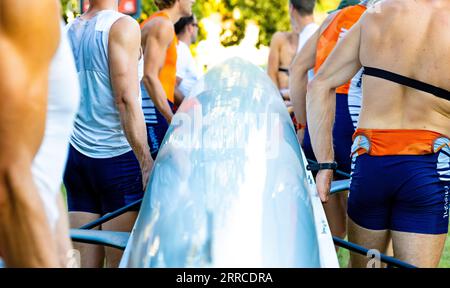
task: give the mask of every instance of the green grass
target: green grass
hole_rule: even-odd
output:
[[[338,252],[338,256],[339,264],[341,268],[346,268],[348,267],[349,257],[349,251],[346,249],[340,248]]]
[[[61,185],[61,192],[63,197],[64,203],[66,206],[67,209],[67,193],[64,185]]]
[[[447,238],[442,256],[438,267],[441,268],[450,268],[450,236],[447,236]],[[349,251],[341,248],[338,253],[338,257],[339,263],[341,268],[347,268],[349,260]]]

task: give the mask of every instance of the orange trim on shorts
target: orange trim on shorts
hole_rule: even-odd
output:
[[[372,156],[403,155],[424,155],[434,153],[434,142],[439,138],[448,136],[446,136],[436,132],[425,130],[386,129],[364,129],[358,128],[353,135],[354,141],[357,136],[366,136],[370,143],[370,148],[368,152],[365,148],[360,148],[353,152],[361,155],[366,153]]]

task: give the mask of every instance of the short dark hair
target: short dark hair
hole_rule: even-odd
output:
[[[293,6],[302,16],[307,15],[312,15],[314,11],[315,5],[316,0],[289,0],[290,2]]]
[[[175,4],[176,0],[154,0],[155,5],[157,6],[159,10],[161,10],[173,7]]]
[[[175,25],[175,31],[177,35],[178,35],[184,32],[186,27],[189,25],[194,23],[195,19],[194,20],[194,15],[190,15],[192,16],[184,17],[180,18],[180,19]]]

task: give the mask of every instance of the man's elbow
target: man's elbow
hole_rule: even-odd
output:
[[[160,81],[159,80],[158,76],[156,76],[151,73],[144,73],[142,80],[142,81],[146,88],[147,87],[153,87],[156,81]]]
[[[117,107],[121,110],[121,108],[126,107],[130,104],[130,100],[126,92],[124,91],[120,91],[115,93],[115,102]]]
[[[304,62],[299,61],[295,61],[290,65],[289,69],[289,73],[290,77],[297,79],[304,77],[307,75],[309,69],[305,64]]]
[[[323,89],[325,88],[326,89],[323,83],[320,79],[314,78],[308,84],[307,88],[307,92],[306,99],[307,106],[310,106],[313,102],[316,103],[322,103],[324,99],[327,95],[329,93],[323,93]]]
[[[307,90],[310,91],[327,90],[331,90],[333,87],[330,86],[330,82],[328,81],[329,79],[324,76],[324,74],[319,72],[319,73],[315,75],[315,76],[312,80],[308,82],[308,85]]]

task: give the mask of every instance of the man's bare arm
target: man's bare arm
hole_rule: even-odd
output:
[[[289,83],[291,100],[294,108],[294,112],[297,122],[301,124],[306,124],[306,93],[308,82],[308,71],[313,68],[314,68],[316,56],[317,43],[320,36],[320,32],[318,29],[307,42],[300,52],[296,56],[290,67],[290,72]]]
[[[31,170],[32,162],[40,146],[44,134],[47,105],[48,82],[49,67],[58,45],[60,36],[59,25],[59,6],[56,0],[29,1],[25,0],[2,0],[0,4],[0,49],[2,56],[0,63],[0,95],[2,96],[0,108],[0,251],[8,267],[58,267],[57,248],[50,229],[43,204],[33,180]],[[22,11],[27,11],[28,20],[23,22]]]
[[[174,92],[174,96],[175,106],[179,107],[183,101],[186,95],[183,94],[179,88],[179,86],[183,80],[183,79],[177,76],[176,79],[176,86]]]
[[[167,96],[159,79],[159,74],[164,65],[167,51],[170,44],[173,40],[174,30],[172,23],[170,21],[160,20],[151,27],[147,34],[146,45],[144,52],[144,72],[143,83],[156,107],[166,119],[170,123],[173,117],[173,113],[167,101]]]
[[[360,21],[348,32],[345,38],[341,40],[320,69],[315,77],[308,86],[307,99],[307,110],[308,128],[310,133],[313,150],[318,162],[330,162],[334,161],[334,157],[332,131],[335,115],[335,107],[336,99],[334,89],[344,84],[352,78],[358,71],[362,67],[359,60],[360,42]],[[331,170],[321,170],[317,175],[316,179],[318,192],[323,202],[327,202],[332,176]]]
[[[114,24],[111,29],[109,39],[110,70],[111,80],[117,106],[119,110],[121,122],[126,136],[140,164],[143,179],[143,187],[146,188],[150,172],[153,165],[153,161],[150,155],[143,112],[139,100],[138,60],[140,55],[140,30],[136,21],[129,17],[123,17]]]
[[[277,87],[278,88],[280,88],[280,84],[278,81],[278,72],[280,60],[280,47],[282,39],[282,35],[279,31],[273,35],[270,45],[270,48],[268,61],[267,72],[269,76]]]
[[[316,61],[316,57],[317,47],[320,36],[332,21],[336,15],[335,13],[328,16],[317,31],[312,35],[300,52],[299,51],[290,67],[290,74],[289,83],[291,98],[293,103],[295,116],[298,123],[302,124],[306,124],[306,97],[308,81],[308,71],[314,68]]]

